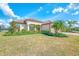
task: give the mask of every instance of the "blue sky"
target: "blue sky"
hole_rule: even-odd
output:
[[[4,23],[8,25],[9,22],[13,20],[11,19],[19,20],[28,18],[32,18],[38,20],[44,21],[51,20],[51,21],[56,20],[77,20],[78,22],[79,18],[79,4],[77,3],[0,3],[0,22]]]

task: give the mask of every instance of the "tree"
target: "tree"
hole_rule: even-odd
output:
[[[0,33],[1,31],[1,25],[0,27]]]
[[[13,33],[14,32],[16,32],[17,28],[16,27],[16,23],[17,22],[13,21],[9,24],[12,26],[8,29]]]
[[[70,32],[71,30],[72,32],[72,28],[74,24],[77,24],[77,21],[69,20],[71,21],[67,21],[68,27]]]
[[[60,29],[62,31],[64,28],[64,22],[60,20],[55,21],[53,23],[53,27],[52,25],[53,29],[54,27],[55,33],[59,33],[58,32]]]
[[[37,31],[40,31],[40,25],[35,25]]]

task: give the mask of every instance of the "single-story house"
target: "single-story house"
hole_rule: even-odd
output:
[[[30,31],[31,30],[36,30],[34,31],[39,30],[41,30],[39,31],[44,30],[49,30],[50,32],[51,28],[52,22],[48,21],[49,22],[44,22],[32,19],[27,19],[23,20],[17,20],[15,21],[17,25],[18,28],[19,26],[20,31],[23,29]]]

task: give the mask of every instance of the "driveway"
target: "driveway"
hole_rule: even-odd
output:
[[[74,35],[79,36],[79,33],[73,33],[65,32],[61,32],[64,34],[70,35]]]

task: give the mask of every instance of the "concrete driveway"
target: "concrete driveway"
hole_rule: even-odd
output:
[[[74,35],[79,36],[79,33],[73,33],[65,32],[61,32],[64,34],[70,35]]]

